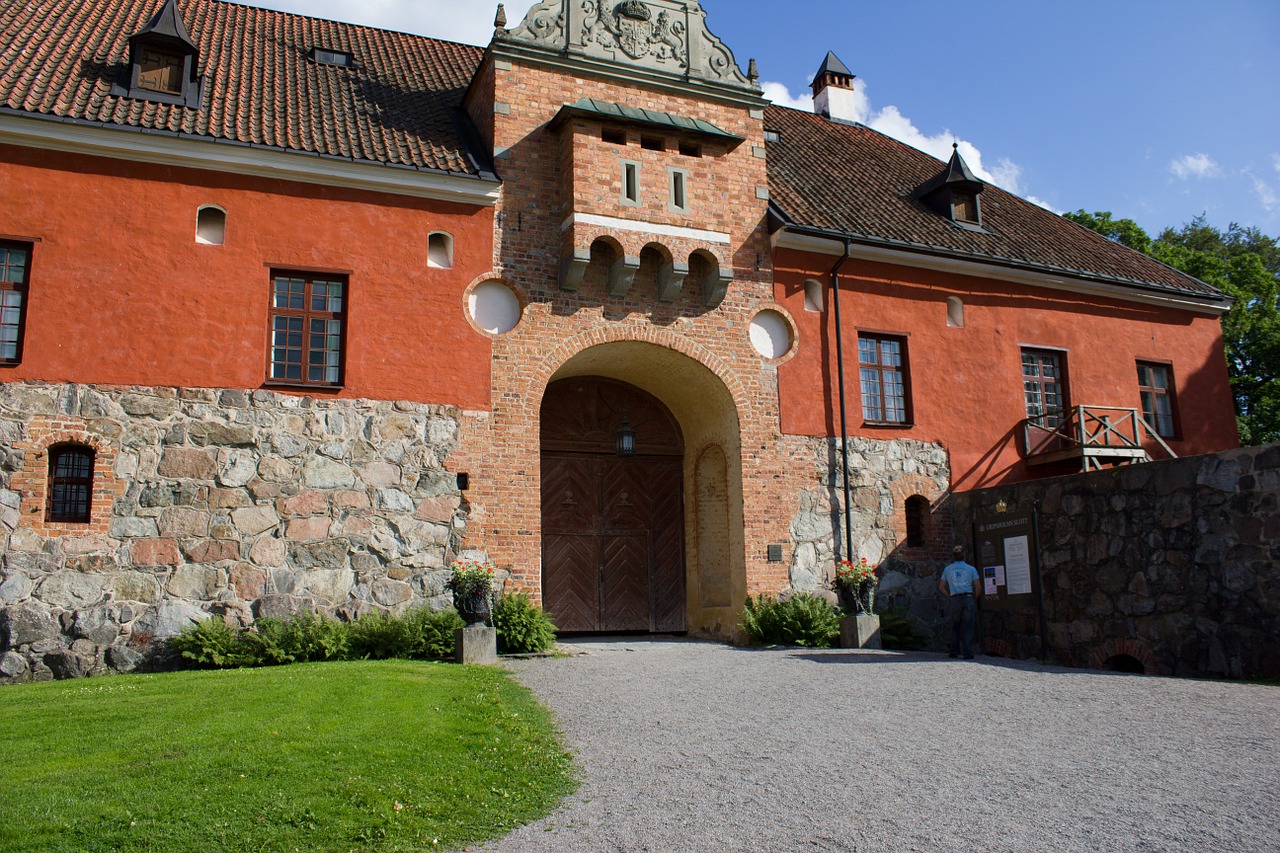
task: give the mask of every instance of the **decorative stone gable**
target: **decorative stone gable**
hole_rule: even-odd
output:
[[[521,42],[537,47],[613,62],[759,92],[757,84],[742,73],[731,51],[707,29],[706,14],[697,2],[677,0],[544,0],[531,9],[520,26],[508,32],[498,32],[498,39]]]

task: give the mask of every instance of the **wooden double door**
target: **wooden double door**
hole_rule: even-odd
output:
[[[675,421],[658,401],[634,387],[607,379],[579,378],[552,384],[544,400],[542,418],[542,548],[544,605],[562,632],[677,632],[686,630],[686,615],[683,519],[683,477],[680,434]],[[624,417],[636,432],[637,455],[618,457],[615,437]]]

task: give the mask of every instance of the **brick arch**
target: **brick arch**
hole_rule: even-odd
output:
[[[521,397],[523,404],[522,417],[531,417],[536,422],[541,409],[543,395],[553,375],[573,357],[591,348],[611,343],[628,342],[650,343],[684,355],[706,368],[725,385],[739,414],[739,423],[749,423],[753,416],[752,402],[741,381],[724,361],[705,347],[669,330],[650,326],[641,327],[615,325],[588,330],[564,341],[530,369],[522,373],[525,379]]]
[[[89,534],[103,535],[108,533],[114,501],[124,493],[127,484],[115,475],[116,450],[113,444],[103,437],[90,431],[86,421],[76,417],[37,415],[29,423],[25,440],[14,445],[23,453],[23,465],[13,476],[13,488],[21,494],[21,524],[43,535],[52,537]],[[86,524],[45,521],[48,492],[48,457],[50,448],[64,443],[91,447],[95,453],[90,522]]]
[[[1157,672],[1157,661],[1149,646],[1143,640],[1132,638],[1111,638],[1095,647],[1090,657],[1090,668],[1099,669],[1104,669],[1108,660],[1119,655],[1126,655],[1133,658],[1143,665],[1146,674],[1153,674]]]

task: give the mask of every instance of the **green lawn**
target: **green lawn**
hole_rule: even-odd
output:
[[[542,816],[575,787],[571,759],[545,712],[526,690],[495,669],[403,661],[310,664],[271,668],[120,676],[0,688],[0,851],[395,851],[448,849],[505,834],[513,826]]]

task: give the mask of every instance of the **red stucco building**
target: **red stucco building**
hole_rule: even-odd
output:
[[[1211,452],[1237,445],[1218,319],[1229,301],[1213,289],[974,178],[958,154],[945,164],[846,119],[852,73],[831,54],[815,78],[816,114],[770,106],[692,1],[628,0],[586,14],[574,4],[546,0],[481,48],[206,0],[0,0],[0,332],[0,519],[5,545],[0,604],[9,615],[7,678],[132,667],[139,642],[211,613],[238,620],[314,607],[344,616],[441,601],[447,565],[460,555],[492,560],[574,631],[679,631],[731,637],[746,594],[822,587],[847,548],[891,568],[886,584],[908,600],[926,598],[952,534],[946,505],[949,492],[1152,456]]]

